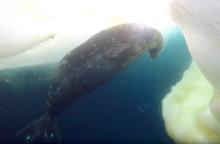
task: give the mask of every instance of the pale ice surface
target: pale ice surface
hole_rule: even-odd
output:
[[[128,22],[136,22],[145,23],[158,29],[162,30],[173,24],[168,14],[167,7],[169,0],[133,0],[129,1],[121,0],[95,0],[91,1],[87,0],[76,1],[68,0],[0,0],[0,69],[32,65],[57,62],[69,51],[85,41],[92,35],[105,28],[118,24]]]
[[[193,59],[214,88],[214,93],[210,103],[210,107],[212,111],[216,118],[220,121],[220,104],[219,106],[220,100],[220,64],[219,66],[220,58],[220,52],[219,45],[220,37],[219,39],[220,31],[220,19],[219,21],[220,13],[219,15],[220,9],[220,4],[218,0],[173,0],[171,4],[171,12],[175,20],[181,27],[185,36],[188,47]]]

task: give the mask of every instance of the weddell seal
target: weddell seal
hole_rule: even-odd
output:
[[[88,93],[108,81],[135,59],[146,51],[148,51],[151,58],[156,58],[163,45],[163,38],[159,31],[141,24],[131,23],[114,26],[96,34],[86,41],[65,55],[60,63],[49,90],[47,104],[47,112],[39,119],[32,124],[23,129],[17,133],[17,136],[22,138],[27,142],[31,142],[40,137],[44,141],[52,141],[59,140],[59,134],[57,130],[56,121],[57,116],[59,115],[80,97]]]

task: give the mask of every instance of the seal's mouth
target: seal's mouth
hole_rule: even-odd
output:
[[[149,54],[152,59],[156,59],[160,52],[161,48],[154,48],[149,50]]]

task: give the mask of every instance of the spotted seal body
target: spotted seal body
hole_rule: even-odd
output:
[[[137,57],[145,51],[151,51],[151,56],[155,57],[160,50],[162,46],[162,38],[159,32],[154,29],[145,27],[144,25],[136,24],[123,24],[100,32],[79,46],[68,53],[61,61],[58,71],[52,84],[50,89],[48,103],[49,111],[49,115],[54,116],[58,115],[62,111],[69,105],[78,97],[88,93],[92,90],[101,85],[110,79]]]
[[[48,111],[42,120],[47,119],[48,123],[53,123],[54,119],[75,101],[75,100],[84,95],[87,94],[93,90],[106,82],[116,75],[120,71],[145,51],[148,51],[151,57],[155,58],[162,47],[163,42],[161,34],[156,30],[145,26],[140,24],[131,23],[129,24],[124,24],[113,27],[102,31],[98,33],[79,46],[68,53],[61,61],[55,76],[49,90],[47,105],[48,105]],[[44,131],[47,135],[47,136],[51,134],[56,135],[47,125]]]

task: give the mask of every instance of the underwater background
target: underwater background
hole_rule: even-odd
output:
[[[133,143],[160,143],[158,142],[173,144],[172,140],[167,135],[161,113],[161,101],[164,96],[170,92],[172,86],[180,80],[184,71],[190,66],[191,58],[188,52],[186,43],[181,32],[176,26],[163,33],[165,42],[163,51],[159,57],[155,60],[150,59],[147,54],[144,54],[126,68],[110,81],[77,101],[59,117],[58,124],[62,139],[62,142],[68,142],[91,143],[95,142],[116,143],[128,142]],[[57,64],[42,65],[2,70],[0,72],[0,143],[5,142],[16,142],[15,135],[17,131],[29,124],[41,116],[46,110],[46,105],[47,95],[51,81],[56,70]]]

